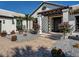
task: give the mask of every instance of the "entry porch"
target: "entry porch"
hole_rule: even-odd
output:
[[[69,11],[67,8],[69,7],[62,7],[64,8],[59,8],[52,10],[41,12],[38,13],[39,17],[38,18],[38,23],[40,26],[39,32],[40,34],[45,33],[47,33],[50,32],[48,33],[53,32],[58,32],[56,33],[60,32],[59,25],[60,24],[63,22],[68,22],[69,16],[68,10]],[[64,9],[64,10],[63,11],[63,9]]]

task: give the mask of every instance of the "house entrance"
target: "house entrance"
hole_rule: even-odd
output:
[[[62,21],[62,17],[55,17],[57,18],[53,18],[52,23],[52,31],[55,32],[60,32],[59,25]]]

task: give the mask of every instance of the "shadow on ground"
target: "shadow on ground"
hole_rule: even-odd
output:
[[[14,57],[50,57],[51,55],[50,51],[45,48],[41,47],[36,51],[33,51],[31,47],[27,46],[24,50],[24,48],[18,49],[20,48],[16,48],[12,49],[16,52],[15,53],[13,56]]]
[[[13,57],[53,57],[51,54],[51,50],[50,52],[47,48],[41,47],[36,51],[33,51],[31,47],[29,46],[24,47],[26,48],[15,48],[11,49],[15,52],[12,56]],[[72,56],[67,53],[64,54],[67,55],[62,57],[68,57],[66,56],[70,57]],[[0,55],[0,57],[5,57],[2,55]],[[10,55],[6,56],[9,57],[9,56]]]
[[[47,37],[54,40],[60,40],[62,36],[62,34],[52,34]]]

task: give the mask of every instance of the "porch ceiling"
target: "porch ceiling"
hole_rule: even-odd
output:
[[[47,16],[54,15],[52,16],[62,15],[63,14],[62,9],[70,8],[68,6],[66,7],[64,7],[51,10],[40,12],[37,14],[43,14],[41,15]]]

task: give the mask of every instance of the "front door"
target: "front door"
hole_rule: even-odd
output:
[[[60,32],[59,27],[59,25],[62,21],[62,17],[55,17],[57,18],[53,18],[53,25],[52,23],[53,27],[52,31],[55,32]]]
[[[1,31],[1,20],[0,22],[0,33]]]
[[[79,31],[79,16],[76,16],[76,31]]]

